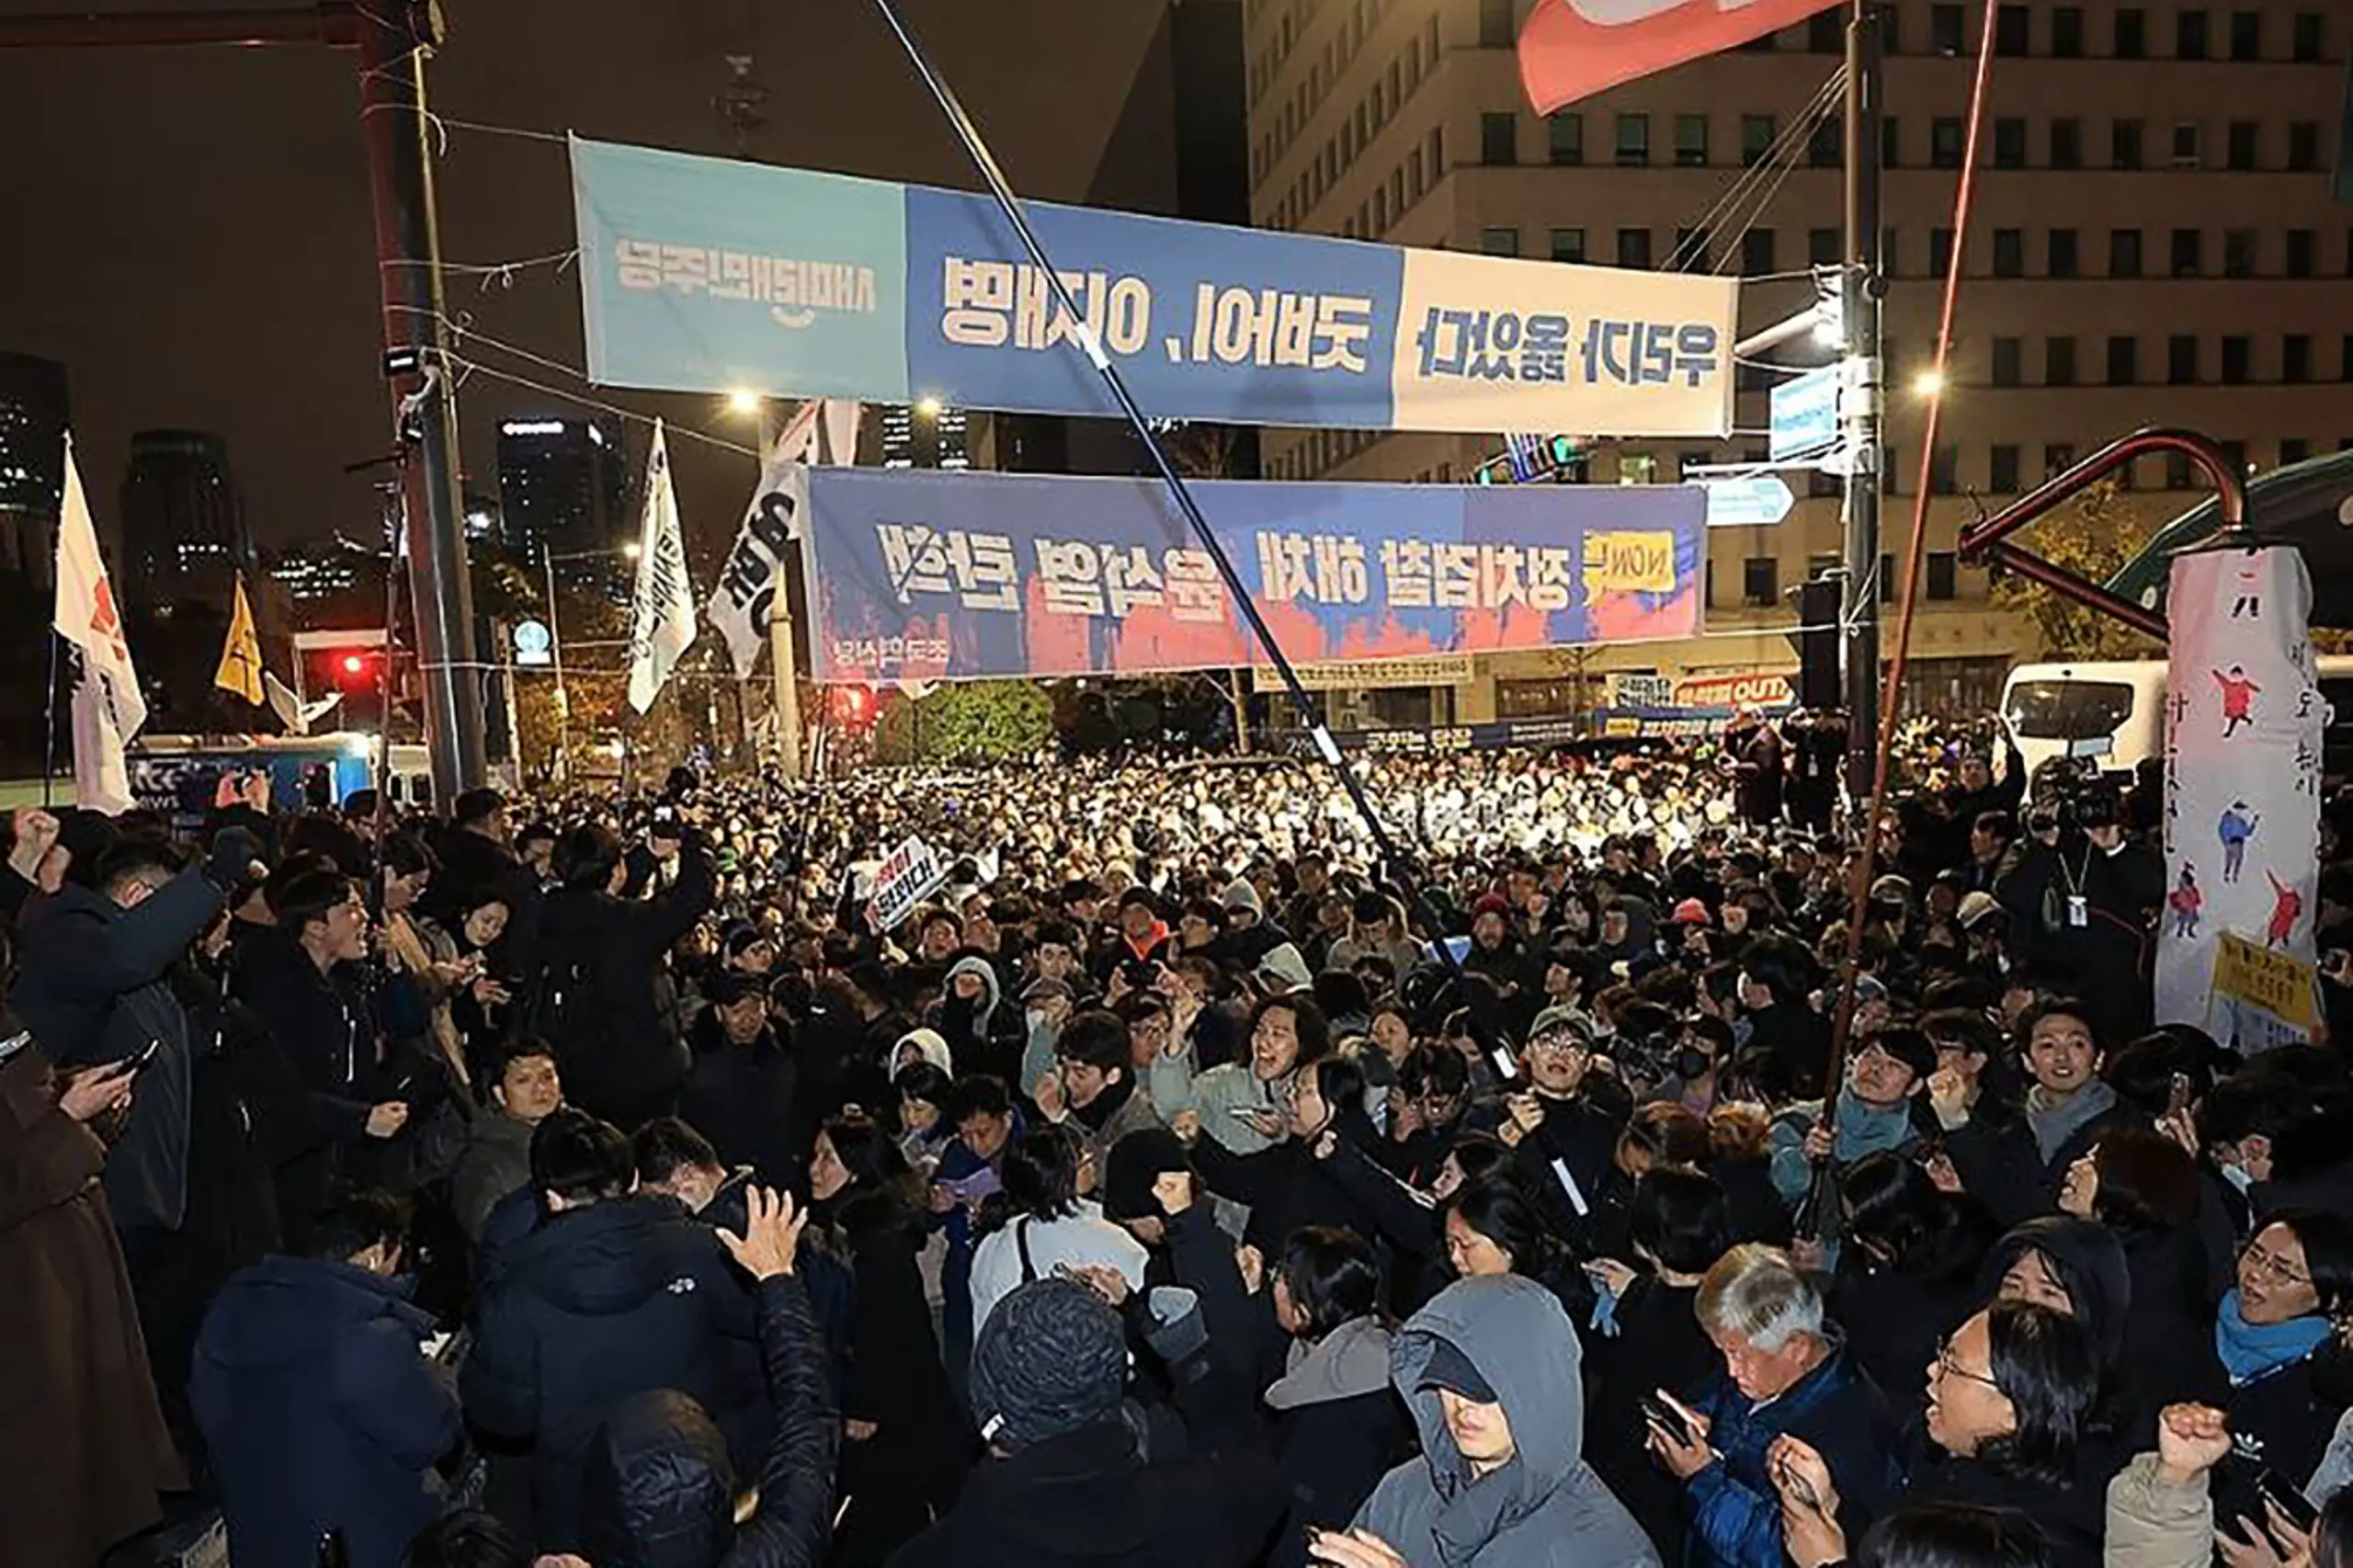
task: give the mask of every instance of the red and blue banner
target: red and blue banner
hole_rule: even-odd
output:
[[[1029,676],[1129,675],[1266,664],[1214,565],[1158,481],[820,468],[810,472],[802,545],[813,608],[814,672],[819,682],[894,682]],[[1191,486],[1211,528],[1287,656],[1295,663],[1471,653],[1687,637],[1699,631],[1705,557],[1705,497],[1698,487],[1506,487],[1202,482]]]

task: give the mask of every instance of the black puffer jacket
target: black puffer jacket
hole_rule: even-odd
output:
[[[739,1529],[732,1523],[735,1477],[724,1444],[708,1415],[689,1398],[666,1389],[631,1400],[608,1422],[590,1457],[581,1535],[592,1562],[644,1568],[799,1568],[823,1561],[829,1534],[839,1427],[814,1315],[801,1280],[781,1275],[760,1285],[756,1303],[767,1389],[777,1416],[758,1479],[759,1511]]]

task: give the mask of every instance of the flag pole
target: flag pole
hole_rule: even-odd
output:
[[[51,806],[55,774],[57,694],[60,666],[60,635],[52,625],[49,630],[49,660],[47,687],[45,695],[45,736],[42,804],[45,810]]]

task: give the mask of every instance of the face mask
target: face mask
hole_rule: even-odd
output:
[[[1025,1011],[1025,1018],[1028,1030],[1034,1035],[1045,1028],[1049,1015],[1042,1009],[1031,1008]]]
[[[2245,1168],[2236,1165],[2224,1164],[2219,1166],[2221,1176],[2240,1193],[2245,1194],[2250,1188],[2253,1179]]]

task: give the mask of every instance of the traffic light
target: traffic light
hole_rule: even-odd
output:
[[[1843,571],[1807,581],[1793,591],[1798,615],[1798,627],[1786,637],[1799,657],[1798,703],[1802,708],[1817,710],[1843,708],[1839,629],[1845,574]]]
[[[874,692],[866,686],[850,685],[835,688],[832,698],[833,715],[836,722],[847,728],[860,728],[871,722],[875,716],[877,706]]]

